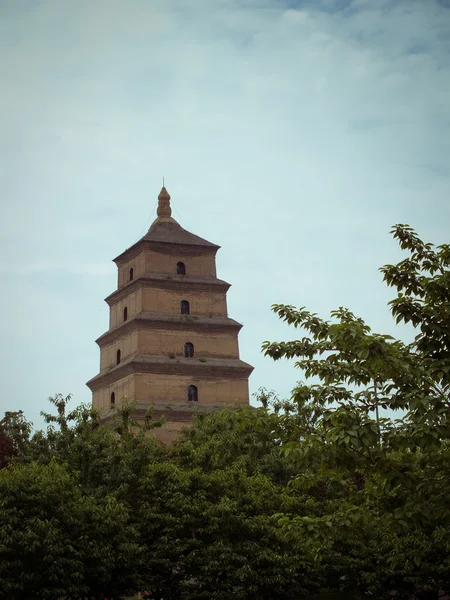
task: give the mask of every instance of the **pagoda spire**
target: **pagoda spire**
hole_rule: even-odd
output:
[[[164,185],[160,192],[158,197],[158,201],[157,216],[160,217],[171,217],[172,212],[170,205],[170,196]]]

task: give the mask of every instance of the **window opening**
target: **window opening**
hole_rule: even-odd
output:
[[[129,275],[129,279],[131,282],[134,278],[134,272],[133,268],[130,268]]]
[[[116,357],[117,361],[116,359],[117,366],[121,361],[121,353],[120,348],[119,350],[117,350]]]
[[[113,392],[112,391],[110,399],[111,401],[111,405],[115,405],[115,393]]]
[[[128,317],[128,312],[127,307],[124,307],[123,314],[123,320],[126,321]]]
[[[188,397],[188,401],[191,402],[197,402],[198,400],[198,390],[196,386],[194,385],[189,385],[187,389]]]
[[[185,265],[183,262],[178,262],[177,265],[177,274],[181,275],[185,275],[186,274],[186,270]]]
[[[180,310],[181,314],[190,314],[190,305],[188,301],[187,300],[183,300],[180,304]]]
[[[188,342],[184,344],[184,355],[186,358],[190,358],[194,356],[194,346],[192,343]]]

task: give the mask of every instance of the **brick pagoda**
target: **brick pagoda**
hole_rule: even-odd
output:
[[[149,406],[153,406],[153,414],[156,418],[165,414],[166,424],[154,432],[164,442],[171,442],[181,427],[189,423],[195,410],[217,410],[226,406],[245,405],[249,403],[248,378],[254,368],[239,359],[238,333],[242,325],[228,317],[226,295],[231,285],[217,278],[215,259],[219,247],[185,230],[171,216],[170,197],[164,186],[158,197],[157,216],[146,235],[114,260],[118,268],[118,289],[105,299],[110,308],[110,329],[96,340],[100,348],[100,373],[87,383],[93,394],[93,406],[101,410],[106,419],[112,414],[112,405],[119,405],[123,396],[137,402],[135,418],[141,420]]]

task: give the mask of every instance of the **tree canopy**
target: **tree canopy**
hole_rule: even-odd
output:
[[[340,559],[357,567],[344,576],[359,590],[373,594],[387,594],[389,590],[396,590],[398,598],[416,591],[436,594],[438,589],[448,589],[450,572],[449,551],[450,502],[449,498],[450,384],[450,246],[425,244],[409,226],[397,225],[391,232],[409,256],[396,265],[387,265],[381,269],[385,282],[396,290],[397,295],[390,303],[392,314],[397,323],[411,323],[417,333],[409,345],[388,335],[374,333],[364,321],[342,306],[331,313],[332,321],[325,321],[304,308],[298,310],[291,306],[274,305],[273,310],[286,322],[306,332],[307,336],[295,341],[263,344],[265,353],[275,359],[294,358],[307,379],[316,378],[320,383],[298,385],[292,394],[291,408],[309,411],[312,419],[299,437],[293,436],[284,444],[283,451],[298,468],[291,484],[299,490],[312,489],[323,482],[341,489],[341,497],[333,493],[329,504],[320,507],[318,516],[280,515],[280,524],[299,535],[305,535],[314,540],[317,552],[326,560],[327,551],[336,565]],[[378,416],[380,409],[389,409],[383,417]]]

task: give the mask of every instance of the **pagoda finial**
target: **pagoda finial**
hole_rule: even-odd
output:
[[[158,217],[170,217],[172,212],[170,205],[170,196],[165,187],[163,186],[159,194],[158,199],[158,204],[157,213]]]

